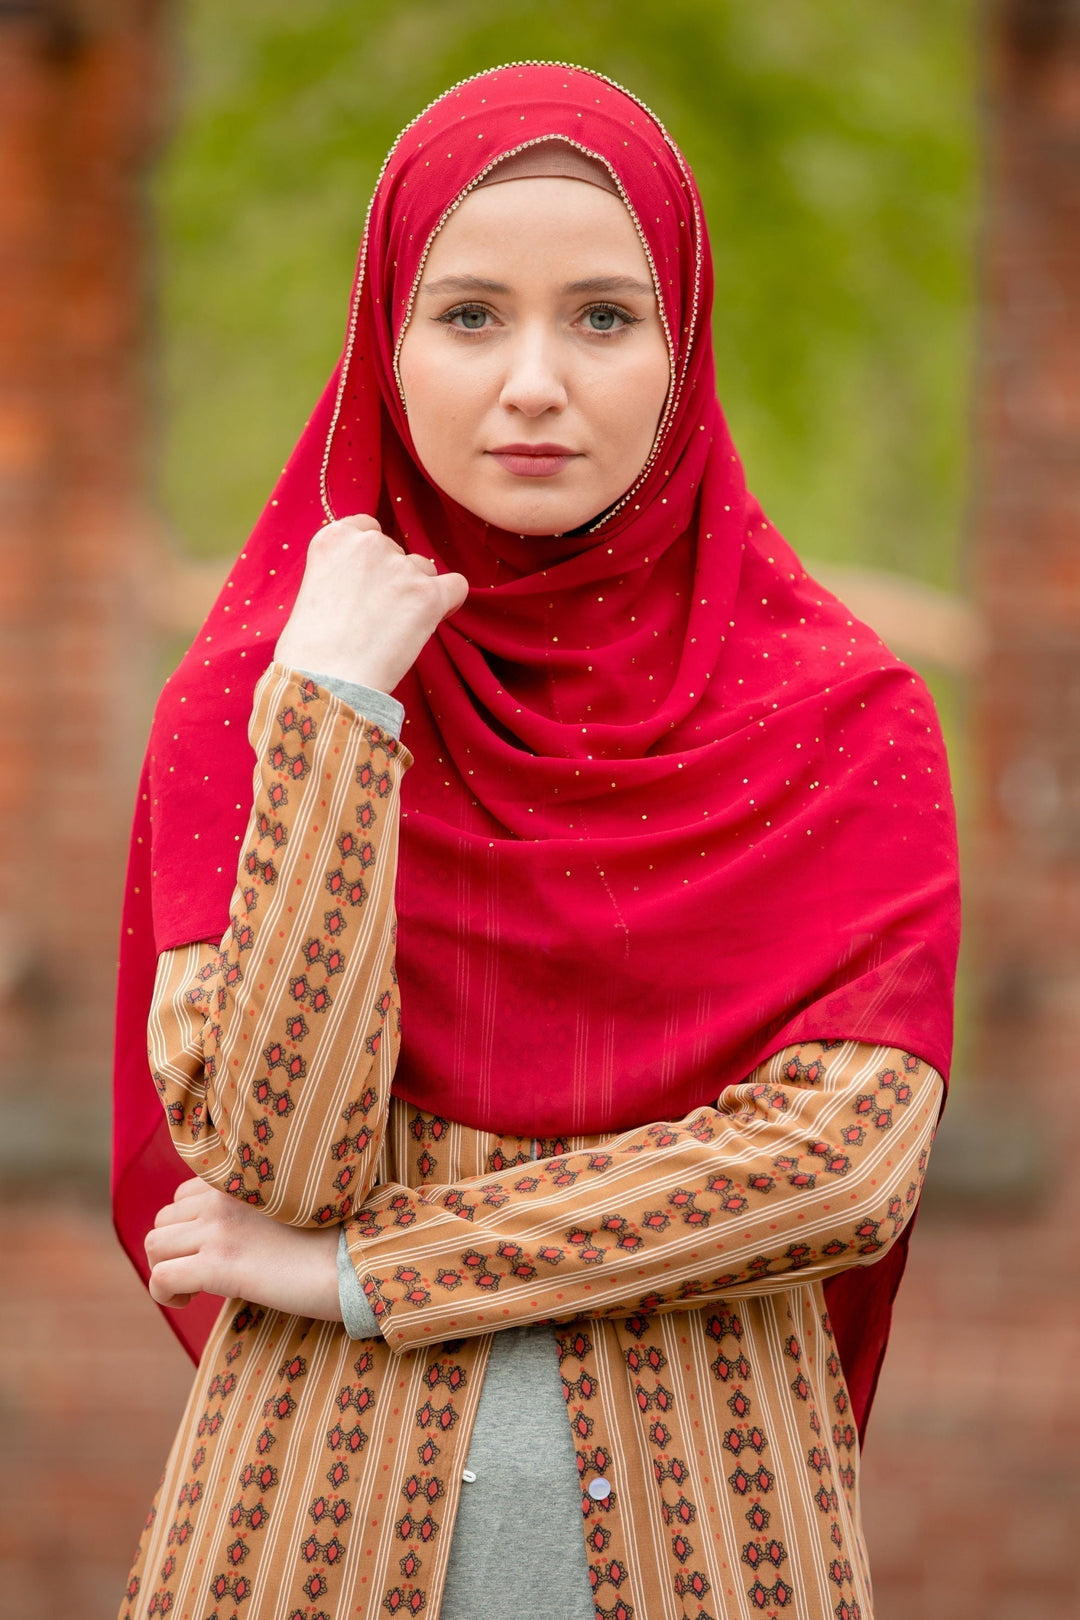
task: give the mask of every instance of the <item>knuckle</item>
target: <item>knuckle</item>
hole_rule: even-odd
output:
[[[342,536],[352,548],[377,549],[386,542],[386,537],[375,522],[343,521]]]
[[[362,535],[379,532],[379,526],[376,520],[365,514],[337,518],[323,525],[312,537],[311,547],[319,551],[334,548],[344,542],[354,542]]]

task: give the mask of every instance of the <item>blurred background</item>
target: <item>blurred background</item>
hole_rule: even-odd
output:
[[[1080,1374],[1080,463],[1080,0],[503,0],[229,0],[0,0],[0,656],[5,699],[0,727],[0,1424],[0,1615],[6,1620],[110,1617],[190,1379],[190,1367],[114,1244],[107,1208],[109,1042],[118,906],[133,784],[153,699],[249,530],[338,353],[355,249],[381,157],[402,125],[452,81],[502,61],[531,57],[577,60],[624,82],[657,112],[689,156],[704,193],[717,267],[716,343],[720,389],[753,489],[814,571],[928,677],[944,715],[961,809],[968,914],[958,1063],[866,1450],[863,1493],[881,1620],[1032,1620],[1080,1613]]]

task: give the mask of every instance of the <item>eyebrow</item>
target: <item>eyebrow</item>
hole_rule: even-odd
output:
[[[652,285],[631,277],[621,276],[595,276],[568,283],[561,289],[564,294],[589,293],[634,293],[653,296],[655,291]],[[499,295],[508,295],[514,290],[505,284],[476,275],[444,276],[423,286],[423,293],[438,296],[453,292],[487,292]]]

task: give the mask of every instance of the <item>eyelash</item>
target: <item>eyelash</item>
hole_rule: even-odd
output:
[[[620,306],[605,301],[589,305],[582,313],[582,318],[595,311],[606,311],[618,317],[621,325],[606,331],[599,329],[590,329],[590,335],[606,340],[616,337],[619,332],[642,322],[642,317],[638,317]],[[486,328],[465,328],[453,326],[454,318],[468,312],[494,313],[486,306],[479,303],[462,303],[434,318],[455,331],[470,336],[486,330]]]

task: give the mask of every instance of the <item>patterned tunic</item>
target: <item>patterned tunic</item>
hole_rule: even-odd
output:
[[[552,1323],[578,1472],[585,1554],[599,1620],[749,1620],[753,1615],[870,1620],[871,1600],[857,1497],[858,1442],[820,1283],[832,1272],[879,1258],[913,1213],[941,1100],[941,1079],[916,1055],[850,1042],[817,1043],[778,1053],[711,1107],[612,1136],[536,1140],[482,1132],[418,1110],[390,1091],[399,1034],[393,903],[399,788],[409,753],[313,680],[272,665],[257,689],[250,730],[257,761],[254,804],[226,938],[163,955],[149,1034],[152,1065],[176,1145],[193,1172],[299,1227],[344,1223],[350,1254],[383,1336],[354,1343],[341,1324],[300,1319],[237,1300],[225,1304],[202,1361],[130,1578],[122,1618],[173,1614],[187,1620],[344,1620],[344,1616],[438,1615],[473,1423],[495,1331]]]

